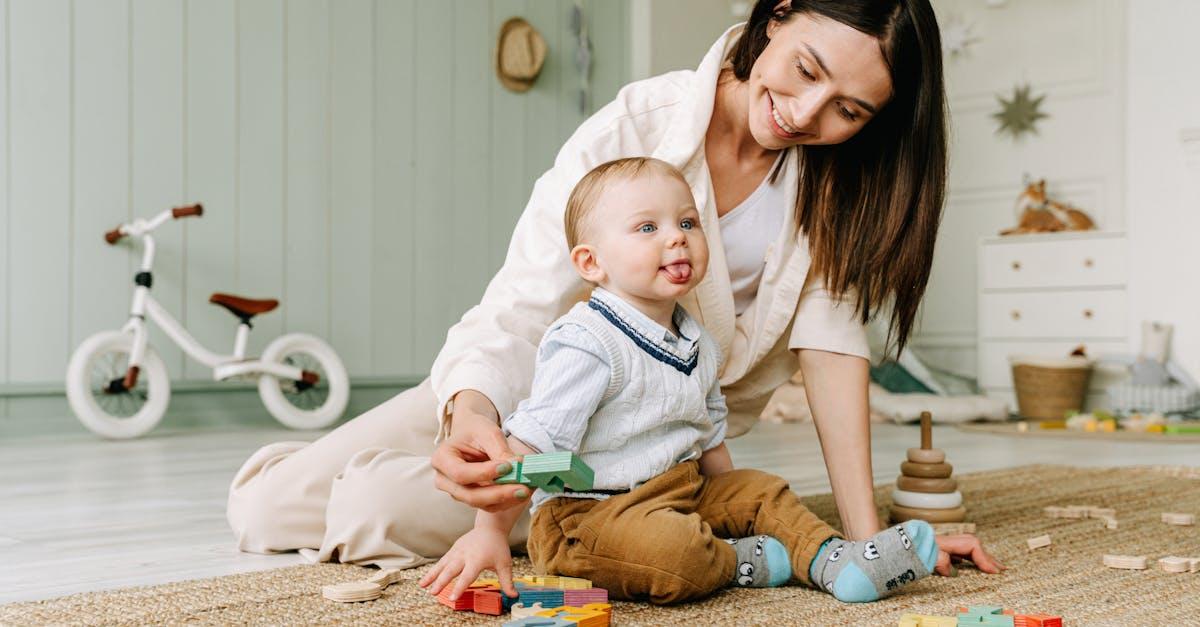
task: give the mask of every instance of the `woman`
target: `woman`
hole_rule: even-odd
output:
[[[228,517],[243,550],[260,552],[307,549],[311,558],[404,567],[434,561],[473,525],[474,507],[491,511],[523,504],[529,493],[520,486],[490,484],[513,457],[497,425],[529,392],[536,348],[546,327],[589,291],[567,261],[562,216],[570,189],[592,166],[620,157],[650,154],[683,170],[696,199],[711,252],[708,276],[682,303],[717,339],[724,353],[720,381],[729,406],[729,436],[749,430],[774,390],[792,375],[799,360],[844,530],[849,539],[868,538],[881,528],[873,499],[867,395],[869,354],[863,325],[885,307],[890,307],[891,335],[899,349],[905,345],[927,282],[945,186],[946,146],[940,39],[929,0],[758,0],[747,23],[731,28],[714,45],[695,72],[676,72],[630,84],[614,100],[582,124],[535,186],[531,199],[516,226],[507,259],[482,298],[450,331],[429,379],[311,444],[282,442],[262,448],[246,462],[231,486]],[[938,573],[951,573],[951,556],[969,558],[987,573],[1000,568],[972,535],[942,537]],[[519,522],[509,542],[522,546],[528,525]],[[441,444],[429,455],[435,432]]]

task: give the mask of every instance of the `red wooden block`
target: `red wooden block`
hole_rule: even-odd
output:
[[[501,593],[496,590],[489,590],[475,590],[473,596],[473,611],[477,613],[497,616],[503,614],[503,602]]]
[[[437,600],[442,604],[457,611],[471,611],[474,607],[474,595],[478,588],[468,588],[461,594],[457,600],[451,600],[449,597],[453,590],[454,585],[453,581],[445,586],[437,596]]]
[[[1031,615],[1025,615],[1026,623],[1027,627],[1062,627],[1062,618],[1058,616],[1043,614],[1035,614]]]

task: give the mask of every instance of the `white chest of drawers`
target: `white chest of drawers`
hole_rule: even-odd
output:
[[[1083,344],[1089,356],[1128,352],[1127,241],[1123,232],[1081,232],[984,238],[980,240],[978,266],[977,372],[980,386],[987,395],[1005,399],[1015,411],[1016,405],[1008,356],[1016,354],[1065,356],[1076,346]],[[1104,387],[1113,380],[1101,371],[1093,373],[1088,399],[1088,407],[1105,406]]]

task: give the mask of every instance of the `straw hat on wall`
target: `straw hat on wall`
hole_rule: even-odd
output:
[[[547,45],[541,34],[525,20],[519,17],[513,17],[504,22],[500,29],[497,43],[495,69],[500,82],[508,89],[515,92],[525,92],[531,88],[542,68],[547,54]]]

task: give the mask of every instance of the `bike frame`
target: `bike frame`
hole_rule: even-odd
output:
[[[167,210],[149,220],[140,219],[119,228],[121,234],[140,238],[144,244],[139,276],[133,295],[130,320],[122,327],[122,331],[133,333],[134,339],[129,360],[129,369],[140,368],[144,360],[148,339],[147,317],[192,359],[212,369],[214,380],[219,381],[242,375],[269,374],[283,379],[299,381],[304,375],[300,368],[278,363],[244,358],[250,327],[246,322],[239,324],[236,332],[233,352],[230,356],[213,353],[195,339],[179,322],[150,295],[151,273],[155,252],[155,244],[151,232],[173,217],[171,211]]]

